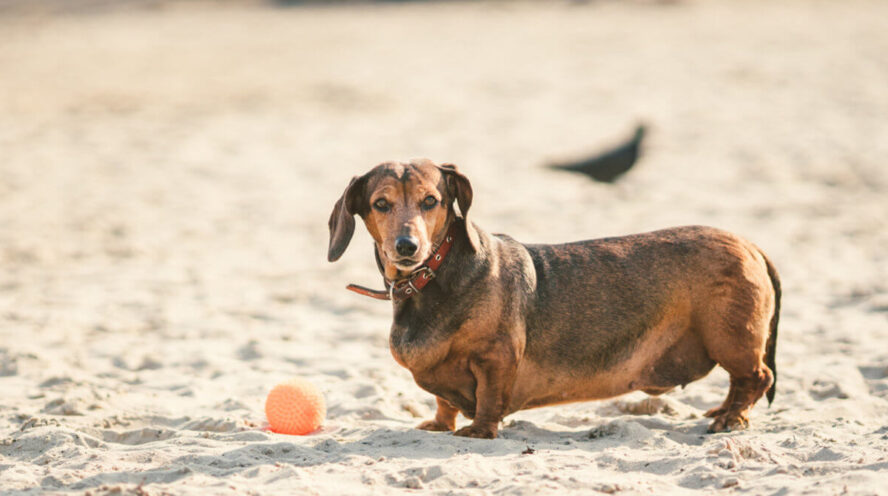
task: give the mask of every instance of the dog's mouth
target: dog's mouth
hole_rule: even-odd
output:
[[[397,268],[401,270],[406,271],[412,270],[418,267],[422,262],[422,260],[415,260],[411,258],[402,258],[392,261],[393,265]]]

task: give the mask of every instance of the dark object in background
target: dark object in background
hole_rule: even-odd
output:
[[[586,159],[574,162],[548,165],[550,168],[583,173],[598,181],[611,183],[631,168],[639,158],[641,143],[646,131],[645,125],[639,124],[630,140],[616,148]]]

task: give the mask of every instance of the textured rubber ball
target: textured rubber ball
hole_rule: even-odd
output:
[[[316,431],[322,424],[326,414],[326,407],[324,398],[320,391],[310,382],[300,379],[293,379],[276,385],[270,392],[266,400],[265,407],[266,415],[272,431],[278,433],[294,435],[304,435]]]

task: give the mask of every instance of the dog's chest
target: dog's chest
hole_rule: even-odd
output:
[[[396,323],[392,325],[390,336],[390,349],[393,356],[398,363],[414,373],[431,368],[445,359],[449,350],[449,341],[445,339],[438,339],[436,330],[427,326],[417,325],[400,325]]]

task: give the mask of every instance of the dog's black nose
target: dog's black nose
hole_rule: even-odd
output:
[[[416,253],[418,247],[415,238],[408,236],[401,236],[395,239],[395,247],[398,254],[404,256],[410,256]]]

